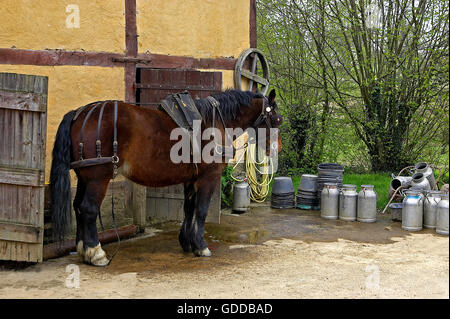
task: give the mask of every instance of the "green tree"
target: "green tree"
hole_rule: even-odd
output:
[[[329,117],[339,109],[351,124],[356,135],[366,146],[373,171],[394,171],[423,157],[426,153],[437,158],[442,155],[448,148],[448,2],[437,0],[385,0],[259,0],[258,9],[264,13],[261,23],[279,30],[273,34],[263,27],[260,41],[270,56],[282,65],[275,68],[275,80],[280,87],[288,83],[303,96],[309,97],[310,108],[320,114],[315,137],[311,141],[311,145],[319,145],[319,150],[314,156],[323,156],[323,143],[326,139],[326,130]],[[297,72],[295,80],[285,75]],[[296,34],[295,38],[287,37],[286,34]],[[290,61],[280,58],[289,55]],[[431,155],[430,149],[438,150]]]

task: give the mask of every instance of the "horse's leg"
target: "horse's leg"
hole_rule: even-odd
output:
[[[73,203],[73,207],[75,212],[76,222],[77,223],[76,236],[77,251],[79,256],[84,259],[83,237],[84,237],[83,233],[83,229],[81,217],[81,213],[79,209],[82,201],[84,197],[86,187],[84,182],[78,177],[76,194]]]
[[[184,219],[181,228],[180,227],[179,240],[180,244],[185,252],[191,252],[190,235],[191,229],[193,216],[195,207],[196,193],[194,189],[194,183],[188,183],[184,185]]]
[[[86,183],[86,188],[84,197],[80,205],[81,219],[83,229],[82,234],[83,234],[84,262],[97,266],[104,266],[108,265],[109,261],[99,242],[96,222],[99,211],[106,192],[109,181],[109,179],[102,180],[91,180]]]
[[[194,216],[192,221],[191,236],[191,247],[193,252],[195,256],[207,257],[211,256],[211,253],[206,242],[204,238],[204,227],[206,218],[212,195],[216,187],[220,177],[219,174],[219,178],[212,176],[208,176],[201,179],[197,181],[196,186],[197,190],[195,206],[194,212]]]

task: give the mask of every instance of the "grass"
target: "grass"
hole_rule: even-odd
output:
[[[391,178],[390,174],[385,173],[359,174],[344,174],[343,181],[344,184],[356,184],[358,193],[360,189],[360,185],[368,184],[373,185],[378,196],[377,204],[377,208],[383,210],[389,200],[388,191],[389,185],[392,178]]]
[[[374,185],[376,191],[378,196],[377,208],[381,210],[385,207],[389,200],[388,191],[389,186],[391,179],[390,174],[386,173],[379,173],[357,174],[344,174],[343,179],[343,184],[353,184],[357,186],[357,192],[361,191],[360,190],[360,186],[366,184]],[[292,180],[294,185],[294,188],[296,191],[300,182],[300,176],[292,176]],[[271,193],[272,183],[271,182],[269,195]]]

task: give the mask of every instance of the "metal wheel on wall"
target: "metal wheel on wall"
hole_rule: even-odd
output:
[[[234,74],[234,83],[235,89],[242,89],[242,77],[249,79],[249,90],[252,91],[254,86],[260,92],[266,96],[269,86],[269,69],[267,61],[263,53],[259,50],[255,48],[250,48],[243,51],[239,57],[236,63]],[[259,62],[262,72],[262,76],[257,74],[258,62]],[[250,65],[250,70],[244,69],[246,65]],[[260,86],[258,89],[258,85]]]

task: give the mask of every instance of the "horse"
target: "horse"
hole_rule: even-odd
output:
[[[226,162],[206,162],[202,159],[199,163],[182,162],[174,163],[170,157],[171,148],[178,142],[170,138],[172,130],[179,128],[174,120],[161,109],[143,107],[121,101],[102,101],[89,104],[65,114],[58,128],[52,153],[50,184],[53,234],[56,241],[62,241],[65,235],[72,227],[70,176],[71,163],[84,159],[95,158],[99,155],[96,143],[100,139],[103,154],[111,154],[113,161],[96,165],[73,168],[77,178],[76,194],[73,203],[76,220],[76,249],[83,262],[96,266],[106,266],[110,262],[99,242],[96,222],[109,183],[118,172],[133,182],[149,187],[162,187],[182,183],[184,187],[184,220],[180,229],[178,239],[184,252],[190,252],[199,257],[209,257],[211,253],[204,238],[204,225],[212,195],[221,178]],[[228,90],[211,95],[219,104],[218,108],[221,121],[216,118],[214,123],[214,108],[209,99],[196,99],[195,104],[202,117],[202,129],[212,128],[221,132],[225,136],[225,128],[261,129],[277,128],[282,122],[282,117],[277,111],[278,107],[275,101],[276,93],[273,89],[268,97],[256,92],[236,90]],[[281,139],[279,135],[275,143],[277,155],[281,149]],[[80,152],[80,135],[83,135],[83,147]],[[266,152],[270,151],[270,138],[266,145]],[[205,146],[212,139],[200,142]],[[104,103],[104,108],[94,107]]]

